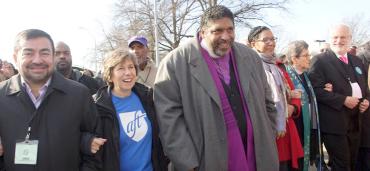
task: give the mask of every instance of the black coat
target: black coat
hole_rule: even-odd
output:
[[[97,114],[96,108],[87,88],[76,82],[66,79],[60,74],[55,72],[49,85],[44,98],[31,124],[32,128],[30,138],[39,140],[37,159],[37,163],[35,166],[31,165],[14,165],[15,142],[20,139],[24,139],[26,135],[29,119],[36,109],[33,103],[21,83],[20,75],[14,76],[8,80],[0,83],[0,135],[4,151],[4,161],[6,170],[11,171],[59,171],[98,170],[96,161],[90,155],[82,155],[81,151],[90,152],[90,144],[91,136],[86,139],[82,138],[88,133],[92,134],[96,128]]]
[[[91,96],[92,95],[94,95],[100,87],[99,83],[93,78],[89,76],[82,74],[80,71],[76,70],[72,70],[72,74],[70,79],[71,79],[80,83],[84,85],[88,88],[89,88]]]
[[[311,68],[309,73],[309,77],[312,83],[317,98],[318,104],[320,122],[321,132],[328,133],[345,135],[348,130],[349,121],[352,121],[351,117],[358,117],[357,124],[359,128],[361,124],[367,127],[362,132],[368,135],[363,137],[363,144],[367,144],[370,145],[370,133],[369,129],[370,125],[369,110],[368,110],[363,114],[359,114],[358,106],[353,109],[346,108],[344,105],[345,98],[352,95],[352,89],[348,79],[348,71],[346,71],[343,63],[338,59],[333,51],[328,51],[318,55],[313,58]],[[362,62],[358,57],[348,54],[347,53],[350,67],[355,75],[355,80],[359,85],[361,89],[363,97],[369,100],[370,99],[367,81],[367,71]],[[323,89],[326,83],[331,83],[333,86],[333,92],[329,92]]]
[[[106,86],[98,90],[98,91],[94,96],[95,102],[97,106],[100,119],[99,130],[98,130],[103,138],[107,139],[107,142],[104,144],[103,149],[98,152],[102,157],[103,171],[119,171],[120,167],[119,161],[120,157],[119,151],[120,147],[119,141],[120,136],[119,123],[114,106],[111,99],[111,92],[110,87]],[[136,83],[132,90],[134,92],[137,94],[146,112],[148,117],[151,122],[153,132],[152,139],[152,163],[154,171],[166,171],[168,162],[163,152],[161,143],[159,139],[159,130],[154,108],[153,97],[153,93],[152,89],[138,83]]]

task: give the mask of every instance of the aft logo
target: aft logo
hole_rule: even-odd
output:
[[[144,138],[148,131],[148,125],[145,119],[146,115],[146,113],[142,113],[139,109],[138,111],[129,112],[121,113],[119,114],[121,123],[123,127],[124,131],[128,137],[137,142]]]

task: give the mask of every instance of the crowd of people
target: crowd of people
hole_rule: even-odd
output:
[[[370,42],[358,48],[351,46],[351,28],[341,23],[331,28],[329,42],[317,55],[312,56],[307,43],[302,40],[290,42],[282,56],[275,52],[276,40],[272,29],[265,26],[258,26],[251,29],[246,44],[235,42],[235,31],[234,14],[225,6],[215,5],[202,13],[199,30],[195,37],[167,54],[157,68],[149,55],[148,40],[143,36],[134,36],[128,40],[127,47],[114,49],[105,57],[101,77],[95,78],[91,70],[80,71],[73,68],[71,48],[64,42],[55,43],[47,32],[36,29],[25,30],[17,34],[13,56],[17,69],[9,62],[0,60],[0,170],[13,171],[150,171],[165,171],[169,170],[190,171],[306,171],[310,169],[341,171],[370,171],[370,123],[369,102],[370,98],[368,72],[370,60]],[[327,150],[330,162],[324,162],[323,145]]]

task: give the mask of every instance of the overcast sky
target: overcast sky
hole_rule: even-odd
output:
[[[324,40],[328,41],[328,32],[330,27],[335,24],[341,23],[346,18],[352,18],[355,16],[361,16],[361,20],[369,26],[370,26],[370,14],[369,10],[370,4],[370,0],[294,0],[294,2],[289,4],[288,7],[289,12],[269,13],[266,14],[270,24],[274,26],[273,31],[276,37],[278,37],[278,45],[280,49],[293,40],[304,40],[309,43],[313,51],[318,48],[318,43],[313,42],[316,40]],[[241,29],[238,33],[238,39],[241,41],[245,41],[250,29]]]
[[[86,56],[91,56],[95,48],[95,43],[99,43],[103,38],[102,29],[109,30],[113,16],[113,8],[114,0],[2,0],[0,3],[0,58],[13,62],[12,55],[13,44],[15,36],[20,31],[31,28],[39,28],[49,33],[55,41],[61,40],[70,45],[72,52],[74,65],[95,69]],[[370,24],[369,0],[296,0],[288,6],[289,13],[283,12],[267,12],[266,17],[269,23],[274,26],[273,31],[278,38],[281,44],[285,44],[293,40],[302,39],[315,46],[314,40],[320,39],[327,39],[328,29],[332,24],[340,22],[345,18],[350,18],[356,15],[360,15]],[[237,41],[244,42],[250,29],[243,29],[239,27],[237,30]]]
[[[65,41],[71,48],[74,64],[83,67],[94,69],[92,62],[85,56],[94,55],[95,44],[102,40],[103,36],[102,29],[109,30],[113,14],[112,11],[114,1],[110,0],[2,0],[0,3],[0,21],[1,25],[0,32],[0,58],[13,62],[12,55],[14,39],[17,33],[23,30],[33,28],[41,29],[49,33],[52,37],[54,41]]]

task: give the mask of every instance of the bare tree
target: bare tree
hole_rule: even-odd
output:
[[[269,24],[265,22],[265,10],[271,9],[278,10],[287,10],[286,6],[289,1],[290,0],[257,0],[253,1],[243,0],[235,0],[231,1],[223,0],[218,1],[216,0],[198,0],[199,3],[203,10],[207,9],[209,6],[213,6],[219,4],[224,5],[231,9],[233,12],[235,17],[235,21],[237,24],[241,24],[249,28],[253,27],[253,23],[257,21],[261,21],[268,25],[270,25]]]
[[[236,24],[240,24],[246,27],[252,27],[254,21],[264,21],[265,19],[264,10],[271,9],[283,10],[288,2],[288,0],[256,0],[252,1],[244,0],[169,0],[157,0],[158,8],[157,14],[158,18],[157,28],[158,28],[159,45],[158,50],[161,52],[166,53],[177,47],[183,39],[195,36],[199,26],[200,16],[208,7],[216,5],[224,5],[231,9],[234,12]],[[144,35],[148,37],[149,42],[154,42],[154,9],[152,0],[117,0],[114,21],[114,29],[105,35],[107,40],[102,44],[100,49],[109,48],[114,48],[117,46],[126,45],[127,39],[133,35]],[[153,43],[150,44],[150,49],[153,49]]]
[[[366,20],[363,16],[365,15],[361,14],[358,14],[351,17],[343,19],[343,22],[349,26],[352,30],[352,41],[353,45],[358,46],[359,46],[370,40],[370,20]]]

